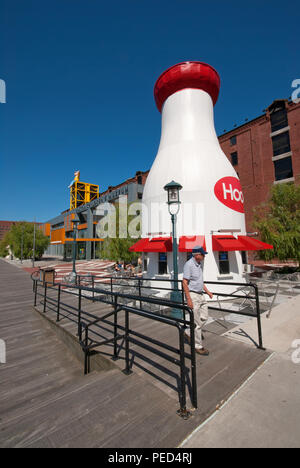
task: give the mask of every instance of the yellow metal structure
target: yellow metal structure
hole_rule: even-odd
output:
[[[99,187],[98,185],[82,182],[80,180],[80,171],[75,172],[75,177],[70,187],[70,210],[76,209],[80,206],[90,202],[98,198],[99,198]]]

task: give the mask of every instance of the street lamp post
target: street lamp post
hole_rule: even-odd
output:
[[[76,213],[75,216],[72,220],[73,226],[73,240],[72,251],[73,267],[72,271],[74,279],[74,283],[76,280],[76,264],[77,244],[77,226],[80,221],[78,216]]]
[[[180,207],[179,191],[183,188],[179,183],[172,181],[164,187],[168,194],[168,202],[167,200],[169,214],[171,215],[172,227],[173,254],[173,270],[174,278],[173,276],[174,283],[173,290],[171,293],[171,300],[175,302],[181,302],[182,298],[181,292],[179,291],[178,284],[178,253],[177,234],[176,229],[177,221],[177,217]],[[172,316],[176,318],[182,318],[182,311],[179,309],[173,309]]]
[[[32,263],[32,267],[34,267],[35,263],[35,253],[36,237],[36,222],[34,218],[34,224],[33,241],[33,252]]]
[[[23,262],[23,254],[24,238],[24,224],[22,224],[21,237],[21,265]]]

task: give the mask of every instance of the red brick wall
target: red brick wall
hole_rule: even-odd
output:
[[[248,232],[253,231],[253,209],[267,200],[270,189],[273,185],[275,180],[274,164],[272,160],[273,154],[272,140],[270,136],[271,132],[271,127],[268,111],[266,114],[244,125],[233,130],[225,135],[219,137],[220,145],[231,163],[231,153],[237,151],[238,155],[238,164],[235,168],[239,175],[245,198],[245,206],[246,224]],[[296,104],[287,103],[289,125],[294,177],[297,183],[300,183],[298,179],[300,176],[300,104]],[[233,135],[237,136],[237,143],[234,147],[230,145],[230,139]]]
[[[297,105],[292,105],[289,110],[288,115],[289,124],[290,128],[290,136],[291,142],[292,158],[294,174],[295,179],[299,184],[299,179],[298,182],[296,178],[300,176],[300,103]]]
[[[0,240],[2,240],[7,232],[11,229],[12,225],[16,224],[16,222],[12,221],[0,221]]]

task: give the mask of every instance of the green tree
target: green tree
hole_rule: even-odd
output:
[[[263,241],[273,245],[274,250],[261,251],[260,255],[262,259],[269,260],[276,258],[283,260],[293,259],[297,261],[300,267],[300,185],[283,183],[273,186],[271,190],[271,195],[268,202],[259,206],[255,211],[255,228],[259,230]]]
[[[33,252],[34,223],[22,222],[14,225],[12,227],[0,244],[0,255],[5,256],[9,254],[7,246],[9,246],[14,256],[21,259],[22,251],[22,244],[23,246],[23,259],[28,259],[32,258]],[[49,244],[49,238],[45,236],[36,226],[35,256],[36,260],[37,259],[41,258],[44,252],[47,248]]]
[[[6,257],[9,253],[8,248],[9,242],[8,237],[8,233],[6,233],[4,237],[0,242],[0,257]]]
[[[116,262],[120,260],[126,263],[132,262],[136,261],[140,254],[134,252],[130,252],[129,248],[139,239],[130,237],[127,230],[127,237],[124,238],[120,237],[120,230],[119,217],[120,209],[118,204],[115,205],[115,213],[111,213],[108,219],[113,223],[115,216],[116,230],[116,237],[106,237],[103,242],[99,242],[99,254],[100,258],[105,259],[111,260]],[[127,226],[136,217],[127,215]],[[137,229],[139,230],[140,226],[138,224]]]

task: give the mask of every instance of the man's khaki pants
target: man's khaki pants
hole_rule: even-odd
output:
[[[190,292],[191,299],[193,303],[194,307],[193,309],[194,313],[194,319],[196,327],[195,330],[195,347],[198,349],[203,347],[202,342],[202,329],[206,323],[208,319],[208,306],[204,294],[200,294],[192,292]],[[186,329],[186,334],[190,336],[190,329]],[[186,314],[186,319],[189,320],[190,318],[189,314]]]

